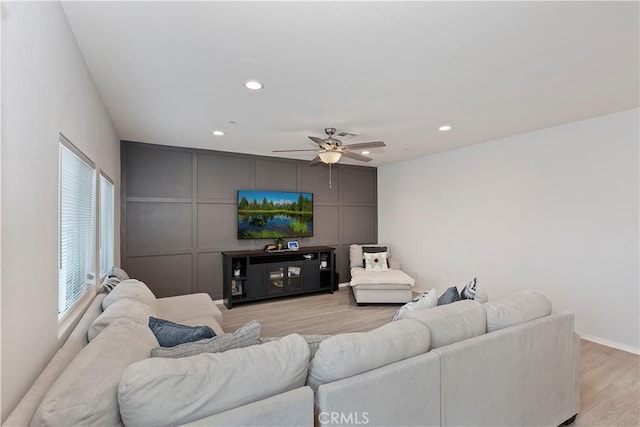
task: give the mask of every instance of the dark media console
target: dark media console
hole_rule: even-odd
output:
[[[297,250],[289,250],[266,252],[262,250],[240,251],[223,251],[223,297],[225,306],[230,309],[236,304],[247,302],[287,296],[326,291],[333,292],[334,286],[335,256],[333,247],[324,246],[302,247]]]

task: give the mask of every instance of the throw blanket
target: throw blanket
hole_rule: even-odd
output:
[[[389,271],[376,272],[368,271],[361,267],[355,267],[351,269],[351,280],[350,285],[354,286],[362,284],[407,284],[413,287],[415,284],[415,279],[414,279],[402,271],[395,269],[389,269]]]

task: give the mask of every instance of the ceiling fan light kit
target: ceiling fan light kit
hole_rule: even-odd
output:
[[[341,153],[337,151],[324,151],[319,153],[320,160],[323,162],[327,164],[334,164],[338,162],[342,156],[342,153]]]
[[[274,150],[274,152],[315,151],[319,154],[311,160],[311,164],[315,164],[320,161],[329,165],[329,174],[330,172],[329,185],[331,189],[331,165],[338,163],[343,156],[352,159],[360,161],[368,162],[374,159],[352,151],[360,151],[363,153],[370,154],[365,149],[385,147],[385,143],[381,141],[358,143],[346,145],[342,144],[341,140],[333,137],[336,132],[336,128],[324,128],[328,138],[323,139],[312,136],[308,136],[312,141],[318,145],[318,150],[312,150],[305,149],[297,150]],[[350,136],[357,134],[343,133]]]

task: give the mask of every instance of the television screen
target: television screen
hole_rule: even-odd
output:
[[[307,237],[313,235],[313,194],[304,192],[261,191],[257,190],[238,190],[238,239],[271,239],[279,237],[287,238],[294,237]]]

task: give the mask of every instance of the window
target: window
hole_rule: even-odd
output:
[[[95,262],[95,237],[96,233],[95,194],[96,185],[94,164],[61,135],[59,158],[59,216],[58,295],[58,318],[61,319],[83,296],[94,282]]]
[[[100,176],[100,227],[99,246],[100,278],[104,277],[110,271],[114,264],[114,186],[110,179],[101,173]]]

